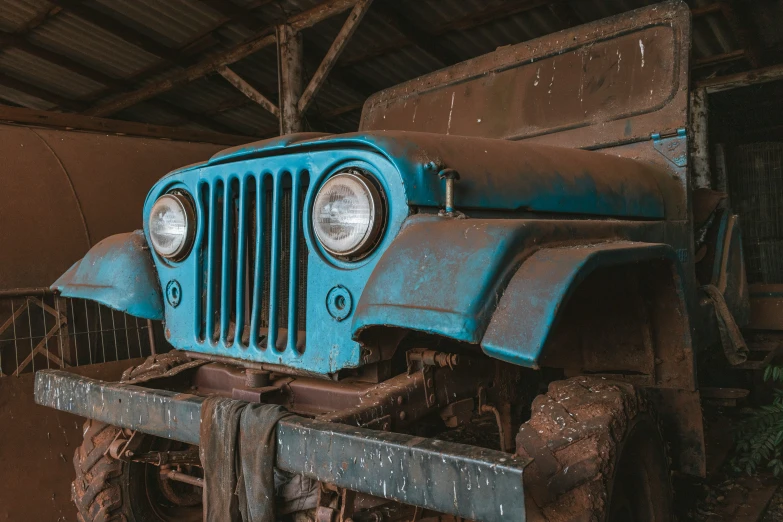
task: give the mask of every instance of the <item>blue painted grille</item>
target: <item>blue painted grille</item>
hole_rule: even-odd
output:
[[[305,338],[307,266],[308,252],[303,231],[302,210],[309,179],[306,172],[293,173],[283,172],[277,175],[265,174],[205,179],[200,185],[199,193],[205,231],[200,246],[201,298],[194,301],[198,339],[215,344],[248,346],[263,349],[303,351]]]

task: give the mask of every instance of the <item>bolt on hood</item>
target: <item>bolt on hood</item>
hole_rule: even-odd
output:
[[[455,204],[458,209],[468,211],[472,209],[556,213],[623,218],[662,219],[666,217],[665,199],[661,188],[671,176],[662,167],[601,153],[502,140],[401,131],[379,131],[338,135],[310,133],[290,135],[231,148],[215,155],[203,166],[207,166],[283,154],[306,153],[313,150],[345,149],[346,159],[350,157],[352,149],[371,149],[388,158],[400,172],[409,206],[440,207],[444,202],[444,184],[438,177],[438,169],[446,167],[456,169],[461,177],[455,188]]]

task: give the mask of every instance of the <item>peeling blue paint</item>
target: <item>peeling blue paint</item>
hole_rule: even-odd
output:
[[[667,244],[639,243],[623,241],[588,245],[570,246],[555,248],[543,248],[528,258],[515,273],[504,293],[481,342],[482,349],[487,355],[510,363],[538,369],[538,361],[545,347],[546,342],[560,311],[579,284],[597,268],[645,261],[662,260],[671,264],[682,282],[682,269],[674,249]]]
[[[81,260],[76,263],[52,285],[52,289],[59,292],[62,296],[92,300],[137,317],[156,320],[163,320],[163,303],[160,284],[143,232],[139,231],[115,235],[105,239],[94,246]]]

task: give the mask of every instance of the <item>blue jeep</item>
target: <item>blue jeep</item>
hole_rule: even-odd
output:
[[[262,520],[246,513],[259,509],[289,520],[421,520],[441,514],[475,520],[672,520],[670,471],[703,476],[706,456],[695,361],[704,352],[725,369],[744,362],[748,350],[737,327],[748,319],[748,299],[738,222],[718,196],[691,190],[688,144],[690,15],[687,5],[674,1],[497,51],[376,94],[366,102],[358,134],[294,134],[233,148],[167,175],[151,189],[144,207],[143,230],[109,238],[94,248],[53,285],[62,295],[90,299],[139,317],[164,321],[165,337],[175,349],[128,371],[119,384],[97,381],[54,370],[37,373],[37,402],[87,417],[84,445],[76,451],[73,495],[83,521],[201,519],[203,497],[211,521],[239,508],[243,520]]]

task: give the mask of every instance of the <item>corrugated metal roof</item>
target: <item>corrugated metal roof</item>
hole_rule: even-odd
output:
[[[78,9],[60,8],[46,0],[1,0],[0,31],[20,37],[25,43],[63,56],[110,77],[122,80],[125,86],[106,86],[60,64],[0,42],[0,74],[15,81],[0,83],[0,101],[35,108],[53,108],[53,103],[20,91],[18,80],[56,96],[91,106],[166,77],[171,71],[189,66],[210,53],[231,48],[296,13],[318,4],[320,0],[137,0],[84,0]],[[305,120],[316,130],[349,131],[357,128],[360,105],[368,94],[459,61],[482,55],[501,46],[519,43],[580,23],[585,23],[654,3],[647,0],[578,0],[554,2],[531,8],[528,0],[393,0],[377,0],[348,45],[339,63],[311,106]],[[749,69],[755,52],[764,60],[783,61],[783,5],[775,0],[756,0],[743,12],[731,13],[712,0],[688,0],[694,10],[693,51],[696,75],[724,74]],[[243,96],[218,74],[177,87],[151,101],[121,111],[115,117],[150,123],[207,126],[256,136],[275,131],[276,118]],[[274,102],[277,98],[277,67],[274,45],[234,63],[230,68]],[[304,31],[306,73],[312,74],[348,15],[344,13]],[[403,16],[407,29],[387,13],[389,4]],[[111,21],[108,27],[100,27],[101,16]],[[426,46],[416,40],[423,36],[432,44]]]
[[[116,77],[127,78],[157,63],[159,58],[88,22],[65,10],[32,31],[27,38],[30,42],[73,58],[91,67]]]
[[[16,32],[24,28],[31,20],[35,20],[40,14],[46,12],[54,6],[45,0],[10,0],[4,1],[0,13],[0,29],[7,32]]]

